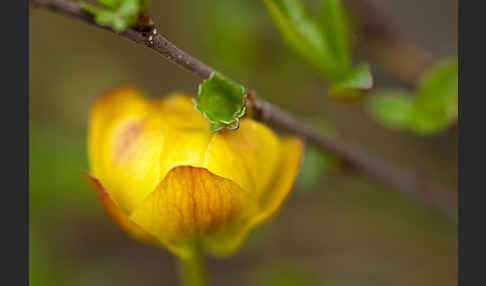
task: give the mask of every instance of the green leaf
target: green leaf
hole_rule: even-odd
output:
[[[323,34],[334,54],[343,67],[348,68],[351,66],[351,60],[349,46],[349,37],[350,31],[349,22],[345,13],[341,0],[322,0],[322,10],[321,25]]]
[[[141,5],[141,1],[137,0],[124,0],[117,10],[117,12],[121,15],[125,17],[130,17],[134,18],[134,22],[133,23],[135,22],[138,15],[138,14],[142,12]]]
[[[197,110],[202,113],[211,124],[210,129],[214,132],[219,130],[225,127],[231,130],[238,129],[239,120],[245,113],[246,109],[245,105],[246,101],[246,94],[243,86],[234,83],[227,79],[222,75],[214,71],[209,78],[201,83],[199,86],[198,96],[194,99],[196,111]]]
[[[382,91],[377,93],[371,97],[368,106],[371,113],[377,120],[388,127],[397,128],[407,128],[421,135],[427,135],[439,132],[449,127],[457,121],[458,111],[458,70],[457,63],[452,61],[446,60],[438,65],[424,77],[418,89],[417,94],[413,96],[404,91]]]
[[[112,9],[113,10],[118,9],[124,1],[125,0],[99,0],[100,3],[108,8]]]
[[[95,22],[101,25],[110,27],[116,31],[121,32],[135,24],[139,14],[146,8],[150,1],[148,0],[98,0],[100,4],[103,8],[82,2],[81,7],[94,15]]]
[[[118,14],[110,11],[103,11],[105,10],[98,12],[95,17],[95,21],[99,24],[112,27],[115,31],[120,32],[124,30],[130,26],[130,22],[125,19]]]
[[[455,61],[446,60],[435,67],[432,71],[425,75],[419,89],[411,111],[410,120],[410,128],[416,132],[423,135],[439,132],[453,124],[457,121],[458,113],[458,67]]]
[[[344,98],[350,98],[359,96],[373,87],[373,80],[369,66],[365,64],[363,64],[352,70],[347,74],[340,79],[335,81],[330,87],[329,92],[333,96]]]
[[[322,75],[330,81],[330,94],[339,97],[354,97],[361,94],[372,87],[372,77],[368,65],[361,65],[352,69],[349,38],[350,30],[350,25],[342,4],[340,0],[322,0],[323,13],[321,20],[316,21],[308,16],[300,0],[263,0],[272,19],[281,35],[289,46],[298,53],[301,57],[320,71]]]
[[[413,95],[403,90],[383,90],[375,92],[373,95],[371,95],[367,104],[368,109],[372,116],[380,123],[388,127],[396,129],[404,129],[408,127],[409,121],[409,117],[412,106]]]
[[[286,42],[293,49],[310,64],[319,70],[325,77],[330,77],[340,72],[340,68],[327,42],[325,42],[322,36],[322,32],[317,24],[309,18],[301,4],[300,0],[263,0],[275,25]]]

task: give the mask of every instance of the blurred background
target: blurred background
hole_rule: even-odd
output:
[[[144,246],[126,237],[103,212],[94,194],[82,177],[82,173],[88,170],[85,141],[90,104],[94,97],[119,84],[128,83],[138,86],[151,96],[163,96],[176,90],[196,93],[199,80],[150,50],[95,27],[42,9],[30,9],[30,64],[29,78],[30,161],[30,227],[30,285],[173,285],[178,283],[175,260],[168,251]],[[308,147],[301,173],[291,196],[271,222],[253,231],[240,251],[228,259],[209,258],[210,274],[214,285],[457,285],[457,225],[444,215],[358,174],[335,170],[334,158]],[[180,47],[225,74],[258,91],[259,95],[312,123],[315,127],[358,143],[371,153],[408,168],[457,190],[457,129],[453,128],[439,135],[420,137],[407,132],[390,131],[375,123],[358,104],[336,102],[327,96],[325,85],[316,72],[287,49],[270,19],[261,1],[195,0],[152,0],[150,11],[159,31]],[[457,0],[372,0],[374,4],[386,15],[404,38],[423,47],[435,57],[457,56]],[[392,76],[372,64],[376,87],[399,86]]]

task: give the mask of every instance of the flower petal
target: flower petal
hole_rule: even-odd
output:
[[[164,137],[168,139],[164,141],[162,150],[160,154],[160,176],[161,180],[175,167],[182,166],[203,167],[205,154],[212,135],[208,130],[194,129],[176,129],[168,128],[164,133]]]
[[[198,239],[235,224],[241,224],[249,220],[249,213],[254,212],[251,201],[246,199],[247,193],[236,184],[231,181],[213,174],[206,169],[187,166],[180,166],[171,170],[162,182],[132,214],[131,219],[165,244],[169,249],[182,258],[187,258],[190,254],[190,246],[193,239]],[[225,239],[233,239],[231,235]]]
[[[94,177],[87,173],[85,175],[93,188],[96,192],[99,199],[105,211],[119,227],[132,237],[137,240],[144,243],[152,245],[160,245],[160,242],[156,238],[145,231],[133,222],[118,206],[110,197],[110,196],[103,187],[101,183]]]
[[[169,171],[178,166],[182,166],[203,167],[206,151],[213,135],[210,131],[208,121],[198,112],[194,109],[194,105],[190,96],[182,94],[173,94],[160,100],[156,100],[154,103],[155,110],[161,113],[163,119],[164,125],[163,133],[165,138],[160,156],[160,179],[163,180]]]
[[[299,170],[304,146],[302,141],[297,138],[285,138],[282,143],[282,151],[280,156],[279,171],[273,179],[266,192],[262,194],[258,201],[258,215],[253,218],[252,225],[254,226],[263,222],[271,217],[281,205],[291,190],[294,182]]]
[[[241,188],[251,192],[255,199],[259,197],[262,192],[266,190],[272,178],[279,168],[278,164],[281,151],[281,145],[278,138],[272,131],[262,124],[250,119],[242,119],[240,123],[239,129],[234,131],[225,130],[221,131],[214,135],[208,147],[205,159],[205,167],[213,173],[217,175],[231,180],[238,184]]]
[[[108,93],[96,101],[93,107],[88,139],[88,146],[91,171],[106,187],[112,197],[124,211],[128,213],[132,210],[156,187],[160,179],[160,170],[159,161],[163,139],[160,130],[162,124],[158,116],[152,116],[150,104],[139,91],[129,88],[118,88]]]
[[[165,122],[174,129],[201,129],[208,133],[210,124],[204,117],[203,115],[195,110],[194,103],[190,95],[181,93],[174,93],[161,99],[155,100],[156,109],[161,113]]]
[[[236,222],[219,232],[210,235],[205,238],[204,243],[205,247],[215,255],[226,256],[230,254],[242,244],[248,232],[254,227],[262,223],[271,217],[279,208],[291,190],[294,181],[298,171],[303,150],[303,144],[301,140],[296,138],[283,139],[281,143],[276,146],[274,150],[279,150],[278,154],[277,171],[273,173],[272,177],[268,183],[265,183],[265,189],[259,190],[258,197],[254,198],[253,192],[247,195],[252,196],[256,204],[256,209],[250,212],[250,220],[243,219]],[[264,165],[271,160],[264,157],[260,157],[260,165]],[[266,171],[255,167],[261,173]],[[250,162],[251,158],[246,161]],[[264,177],[265,182],[267,178]]]

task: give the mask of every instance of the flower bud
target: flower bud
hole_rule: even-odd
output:
[[[139,241],[166,247],[180,257],[187,258],[191,253],[191,246],[195,241],[214,255],[227,255],[233,252],[241,245],[249,230],[268,219],[280,206],[291,189],[299,167],[303,146],[298,138],[280,138],[264,125],[251,119],[243,118],[237,131],[223,130],[214,133],[209,130],[209,124],[202,115],[195,110],[190,95],[174,94],[162,99],[148,99],[135,88],[117,88],[96,100],[92,110],[88,139],[88,151],[91,171],[88,176],[106,211],[123,230]]]

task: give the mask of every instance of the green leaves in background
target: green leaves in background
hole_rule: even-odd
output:
[[[424,77],[415,100],[413,108],[410,115],[410,126],[416,133],[427,134],[437,132],[443,130],[456,122],[458,117],[458,66],[456,62],[448,61],[439,65]]]
[[[357,67],[351,70],[343,77],[338,79],[330,85],[329,90],[330,94],[336,96],[343,98],[351,98],[362,95],[364,91],[370,90],[373,86],[373,80],[371,75],[369,66],[366,64],[362,64]]]
[[[408,129],[422,135],[426,135],[440,132],[452,125],[457,121],[458,113],[458,67],[456,62],[447,60],[438,65],[424,77],[415,95],[403,90],[383,90],[375,92],[370,98],[368,105],[368,110],[375,119],[382,124],[388,127],[396,129]]]
[[[387,127],[397,129],[403,129],[407,128],[410,120],[409,117],[412,106],[413,95],[404,90],[378,90],[368,99],[368,109],[378,122],[379,122]]]
[[[308,18],[299,0],[263,0],[267,8],[272,19],[286,42],[306,60],[328,77],[330,70],[335,70],[335,63],[331,55],[330,48],[322,37],[319,26]]]
[[[304,159],[296,182],[301,190],[308,191],[313,189],[321,183],[321,179],[334,169],[338,168],[339,160],[332,153],[322,150],[314,145],[309,145],[305,147]]]
[[[351,66],[350,49],[349,50],[350,42],[349,38],[350,32],[350,26],[348,22],[342,5],[340,0],[322,0],[322,13],[320,22],[322,30],[322,34],[328,43],[339,64],[347,69]]]
[[[194,100],[196,110],[202,113],[211,124],[210,129],[215,132],[225,127],[231,130],[237,129],[239,125],[239,120],[245,113],[246,109],[245,105],[246,101],[246,94],[243,86],[235,84],[217,72],[213,72],[210,77],[199,85],[198,95]]]
[[[306,12],[300,0],[263,0],[271,17],[287,44],[292,48],[304,59],[320,71],[330,82],[331,87],[330,94],[337,97],[349,97],[360,95],[362,91],[372,88],[372,78],[369,67],[365,65],[361,65],[356,68],[352,67],[351,63],[350,42],[349,38],[350,32],[350,26],[342,4],[340,0],[322,0],[322,14],[319,20],[312,19]]]
[[[135,24],[139,15],[149,4],[150,0],[98,0],[102,7],[102,8],[85,3],[82,3],[82,8],[95,15],[95,20],[98,24],[108,26],[114,29],[115,31],[120,32]]]

